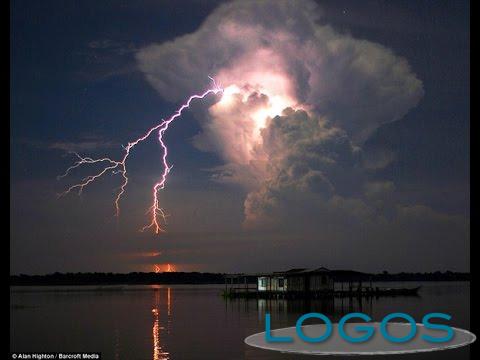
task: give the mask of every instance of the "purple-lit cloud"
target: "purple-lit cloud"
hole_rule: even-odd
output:
[[[355,177],[354,183],[362,191],[365,187],[365,170],[372,165],[361,159],[362,145],[379,126],[399,119],[419,102],[423,94],[422,83],[411,70],[407,61],[381,45],[337,32],[327,24],[312,1],[236,1],[222,5],[211,14],[197,31],[162,44],[153,44],[136,53],[139,66],[152,86],[165,98],[175,101],[204,83],[206,74],[212,74],[225,90],[222,99],[211,106],[205,116],[199,116],[204,131],[195,137],[194,143],[199,149],[218,153],[226,161],[214,175],[214,180],[238,183],[246,188],[248,193],[245,203],[245,225],[250,226],[261,226],[289,210],[288,198],[297,193],[312,193],[321,197],[315,200],[328,205],[335,196],[340,196],[340,185],[348,177]]]

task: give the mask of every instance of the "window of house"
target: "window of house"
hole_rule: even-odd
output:
[[[282,278],[278,279],[278,286],[279,288],[283,288],[284,286],[284,280],[285,279]]]
[[[260,280],[260,286],[262,287],[266,287],[266,280],[267,279],[263,278],[261,279]]]

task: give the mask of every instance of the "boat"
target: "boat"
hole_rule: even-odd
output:
[[[410,296],[414,295],[418,295],[418,292],[421,287],[422,286],[417,286],[419,287],[405,288],[376,288],[374,292],[385,296],[389,295],[391,296],[402,295],[406,295]]]

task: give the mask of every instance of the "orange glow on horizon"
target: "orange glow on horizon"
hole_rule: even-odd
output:
[[[174,272],[175,270],[174,266],[170,264],[167,264],[167,272]]]
[[[176,271],[176,267],[173,265],[169,263],[165,264],[155,264],[153,265],[155,274],[156,273],[167,272],[174,272]]]

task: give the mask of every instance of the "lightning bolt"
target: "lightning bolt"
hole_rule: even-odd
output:
[[[212,87],[200,94],[195,94],[191,96],[168,119],[164,119],[158,124],[154,126],[147,131],[140,137],[135,140],[128,143],[124,148],[124,153],[123,158],[119,161],[106,157],[96,159],[82,156],[77,153],[73,153],[77,160],[72,166],[68,167],[64,173],[56,178],[60,179],[65,178],[75,169],[84,165],[101,164],[105,165],[101,170],[94,174],[83,178],[80,182],[73,185],[68,188],[63,192],[59,194],[60,198],[74,191],[81,195],[85,187],[86,187],[107,173],[120,174],[123,180],[115,199],[115,216],[119,217],[120,211],[120,202],[125,192],[129,181],[127,169],[127,161],[134,147],[145,140],[150,137],[152,133],[158,131],[158,140],[163,152],[162,158],[163,166],[163,171],[160,178],[154,185],[152,191],[152,201],[151,205],[147,211],[150,219],[148,224],[143,227],[140,231],[151,229],[157,234],[165,230],[160,226],[159,218],[162,218],[163,222],[166,223],[166,214],[164,210],[160,205],[158,196],[159,190],[164,189],[168,175],[172,168],[168,161],[168,149],[164,140],[164,136],[171,123],[181,116],[184,110],[188,109],[193,101],[203,99],[211,94],[216,95],[223,92],[223,88],[218,85],[212,77],[208,77],[212,82]]]

